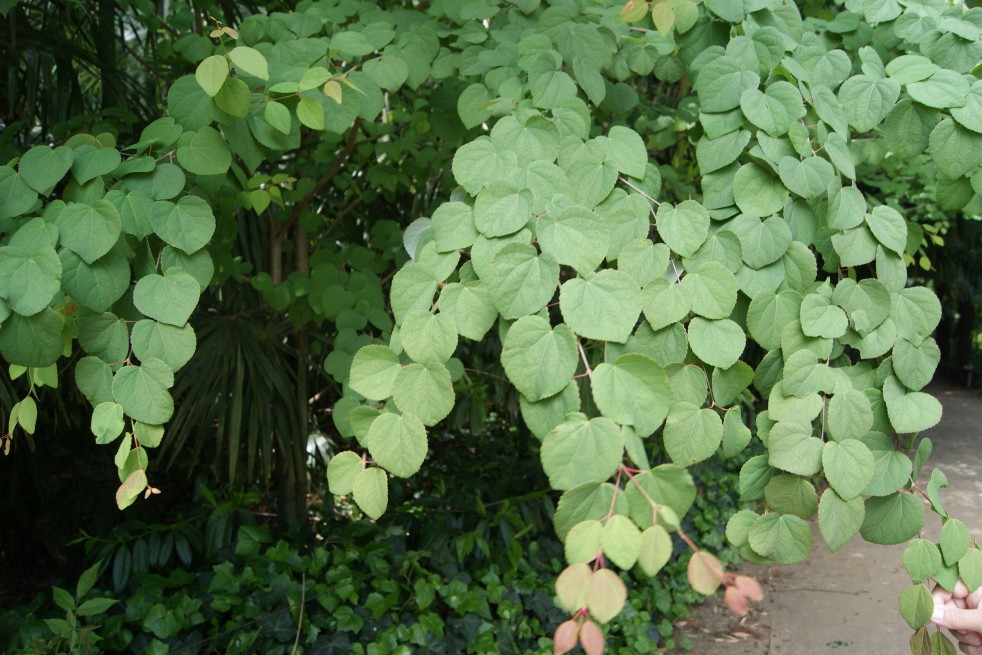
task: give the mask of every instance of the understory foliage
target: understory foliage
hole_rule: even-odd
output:
[[[245,466],[300,470],[306,453],[283,435],[308,427],[306,368],[315,357],[336,386],[329,412],[338,437],[350,447],[329,460],[328,490],[377,520],[388,507],[390,479],[416,475],[428,455],[428,430],[447,418],[487,367],[478,343],[491,345],[538,450],[550,487],[561,493],[553,521],[568,564],[556,580],[558,602],[571,616],[555,632],[555,651],[603,652],[603,625],[623,611],[628,591],[617,569],[655,575],[673,558],[672,531],[690,546],[689,581],[702,594],[725,585],[727,602],[738,613],[761,594],[755,581],[728,573],[680,527],[698,492],[688,468],[718,453],[734,457],[754,442],[764,449],[742,465],[740,495],[749,504],[727,524],[727,539],[752,562],[800,563],[812,550],[811,516],[832,551],[856,536],[881,544],[909,543],[904,563],[913,580],[899,602],[916,653],[930,652],[930,598],[925,583],[982,585],[982,551],[942,506],[943,473],[923,471],[932,445],[917,434],[939,423],[942,406],[924,391],[941,357],[932,335],[942,315],[937,295],[908,275],[907,265],[919,260],[932,231],[911,224],[887,184],[863,185],[917,158],[942,209],[967,215],[982,214],[982,11],[935,0],[850,0],[834,5],[754,0],[436,2],[393,10],[353,0],[316,0],[191,36],[182,51],[197,67],[168,87],[165,112],[127,146],[108,133],[75,135],[56,146],[34,145],[0,168],[0,351],[23,394],[7,413],[4,449],[38,425],[37,389],[72,380],[92,405],[91,432],[115,451],[120,509],[155,492],[149,451],[165,443],[170,419],[238,441],[260,405],[231,402],[220,413],[174,414],[175,373],[193,361],[198,339],[188,320],[213,282],[247,282],[268,306],[290,317],[269,347],[295,349],[295,375],[270,384],[267,396],[300,400],[295,416],[247,438],[277,443],[277,463],[248,461]],[[193,400],[241,398],[241,387],[264,370],[242,364],[248,339],[220,359],[238,373]],[[397,220],[346,219],[367,249],[331,235],[364,199]],[[939,545],[917,537],[926,517],[922,496],[945,523]],[[252,232],[263,232],[265,262],[228,248]],[[349,156],[366,166],[336,177]],[[312,166],[327,167],[318,179],[303,175]],[[414,200],[410,209],[398,201],[408,187]]]

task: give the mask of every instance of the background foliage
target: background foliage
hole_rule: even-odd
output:
[[[840,4],[749,1],[388,3],[307,1],[292,5],[122,5],[105,0],[71,6],[2,3],[6,75],[0,184],[0,353],[9,365],[2,383],[11,526],[31,515],[22,499],[32,484],[41,491],[39,506],[72,513],[51,479],[82,452],[117,468],[119,508],[164,490],[141,529],[100,517],[87,542],[116,544],[98,553],[118,595],[153,562],[178,576],[153,588],[211,575],[222,553],[289,563],[294,595],[335,561],[317,535],[361,551],[374,541],[349,523],[397,508],[391,526],[406,525],[466,477],[478,490],[464,511],[486,521],[489,502],[564,492],[537,516],[506,503],[500,537],[532,536],[547,561],[513,552],[505,567],[468,572],[491,595],[497,583],[567,563],[553,592],[572,617],[556,632],[556,648],[603,649],[602,625],[624,610],[624,635],[653,616],[649,600],[628,599],[629,569],[651,576],[689,550],[688,583],[705,594],[723,584],[735,610],[758,595],[752,583],[719,569],[713,528],[728,517],[701,501],[708,474],[691,466],[721,457],[743,464],[737,487],[743,505],[726,526],[730,545],[752,561],[798,562],[814,547],[806,520],[815,516],[832,550],[856,535],[881,544],[909,541],[923,524],[922,494],[950,525],[939,546],[911,541],[909,571],[914,581],[973,582],[979,553],[941,504],[942,475],[921,473],[931,444],[915,435],[940,420],[940,404],[924,391],[944,353],[964,360],[974,336],[972,248],[980,209],[982,11],[935,1],[850,0]],[[202,480],[224,492],[259,490],[254,512],[275,514],[282,533],[319,546],[301,553],[256,527],[238,504],[211,498],[209,521],[177,520]],[[924,626],[923,585],[914,584],[901,607],[912,628]],[[455,545],[457,558],[491,548],[486,525]],[[439,458],[453,444],[492,449],[489,458]],[[205,620],[188,595],[187,624],[166,629],[162,643]],[[552,606],[520,635],[537,638],[557,620]],[[77,619],[88,590],[56,603]],[[429,548],[397,541],[379,560]],[[541,526],[551,522],[564,544],[551,552]],[[120,622],[147,621],[135,597]],[[398,614],[395,642],[419,638]],[[67,620],[47,627],[68,640],[80,634]],[[87,446],[61,444],[57,432],[77,435]],[[254,620],[257,615],[235,613],[209,622]],[[524,466],[493,469],[514,454]],[[312,510],[329,529],[311,527]]]

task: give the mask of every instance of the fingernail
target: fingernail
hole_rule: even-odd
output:
[[[941,607],[935,607],[931,619],[934,623],[940,621],[944,618],[944,609]]]

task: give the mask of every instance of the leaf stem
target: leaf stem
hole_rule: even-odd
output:
[[[586,370],[586,377],[592,377],[592,369],[589,364],[587,358],[586,354],[581,342],[578,339],[577,345],[580,355]]]

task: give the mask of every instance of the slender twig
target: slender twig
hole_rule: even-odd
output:
[[[301,589],[301,597],[297,630],[291,655],[296,655],[302,630],[303,617],[304,613],[304,608],[306,600],[305,596],[306,586],[306,573],[305,570],[302,574]]]
[[[619,180],[626,185],[641,195],[647,200],[652,203],[656,206],[660,206],[661,203],[652,197],[637,186],[632,183],[624,177],[620,175]]]
[[[350,130],[344,147],[335,160],[331,168],[322,176],[317,181],[314,186],[294,207],[289,218],[277,234],[277,238],[283,238],[299,219],[300,215],[307,207],[321,189],[328,184],[339,171],[354,149],[357,134],[361,124],[360,116],[354,122]]]
[[[592,376],[592,369],[589,364],[587,358],[585,351],[581,343],[577,340],[577,346],[586,370],[587,377]]]

